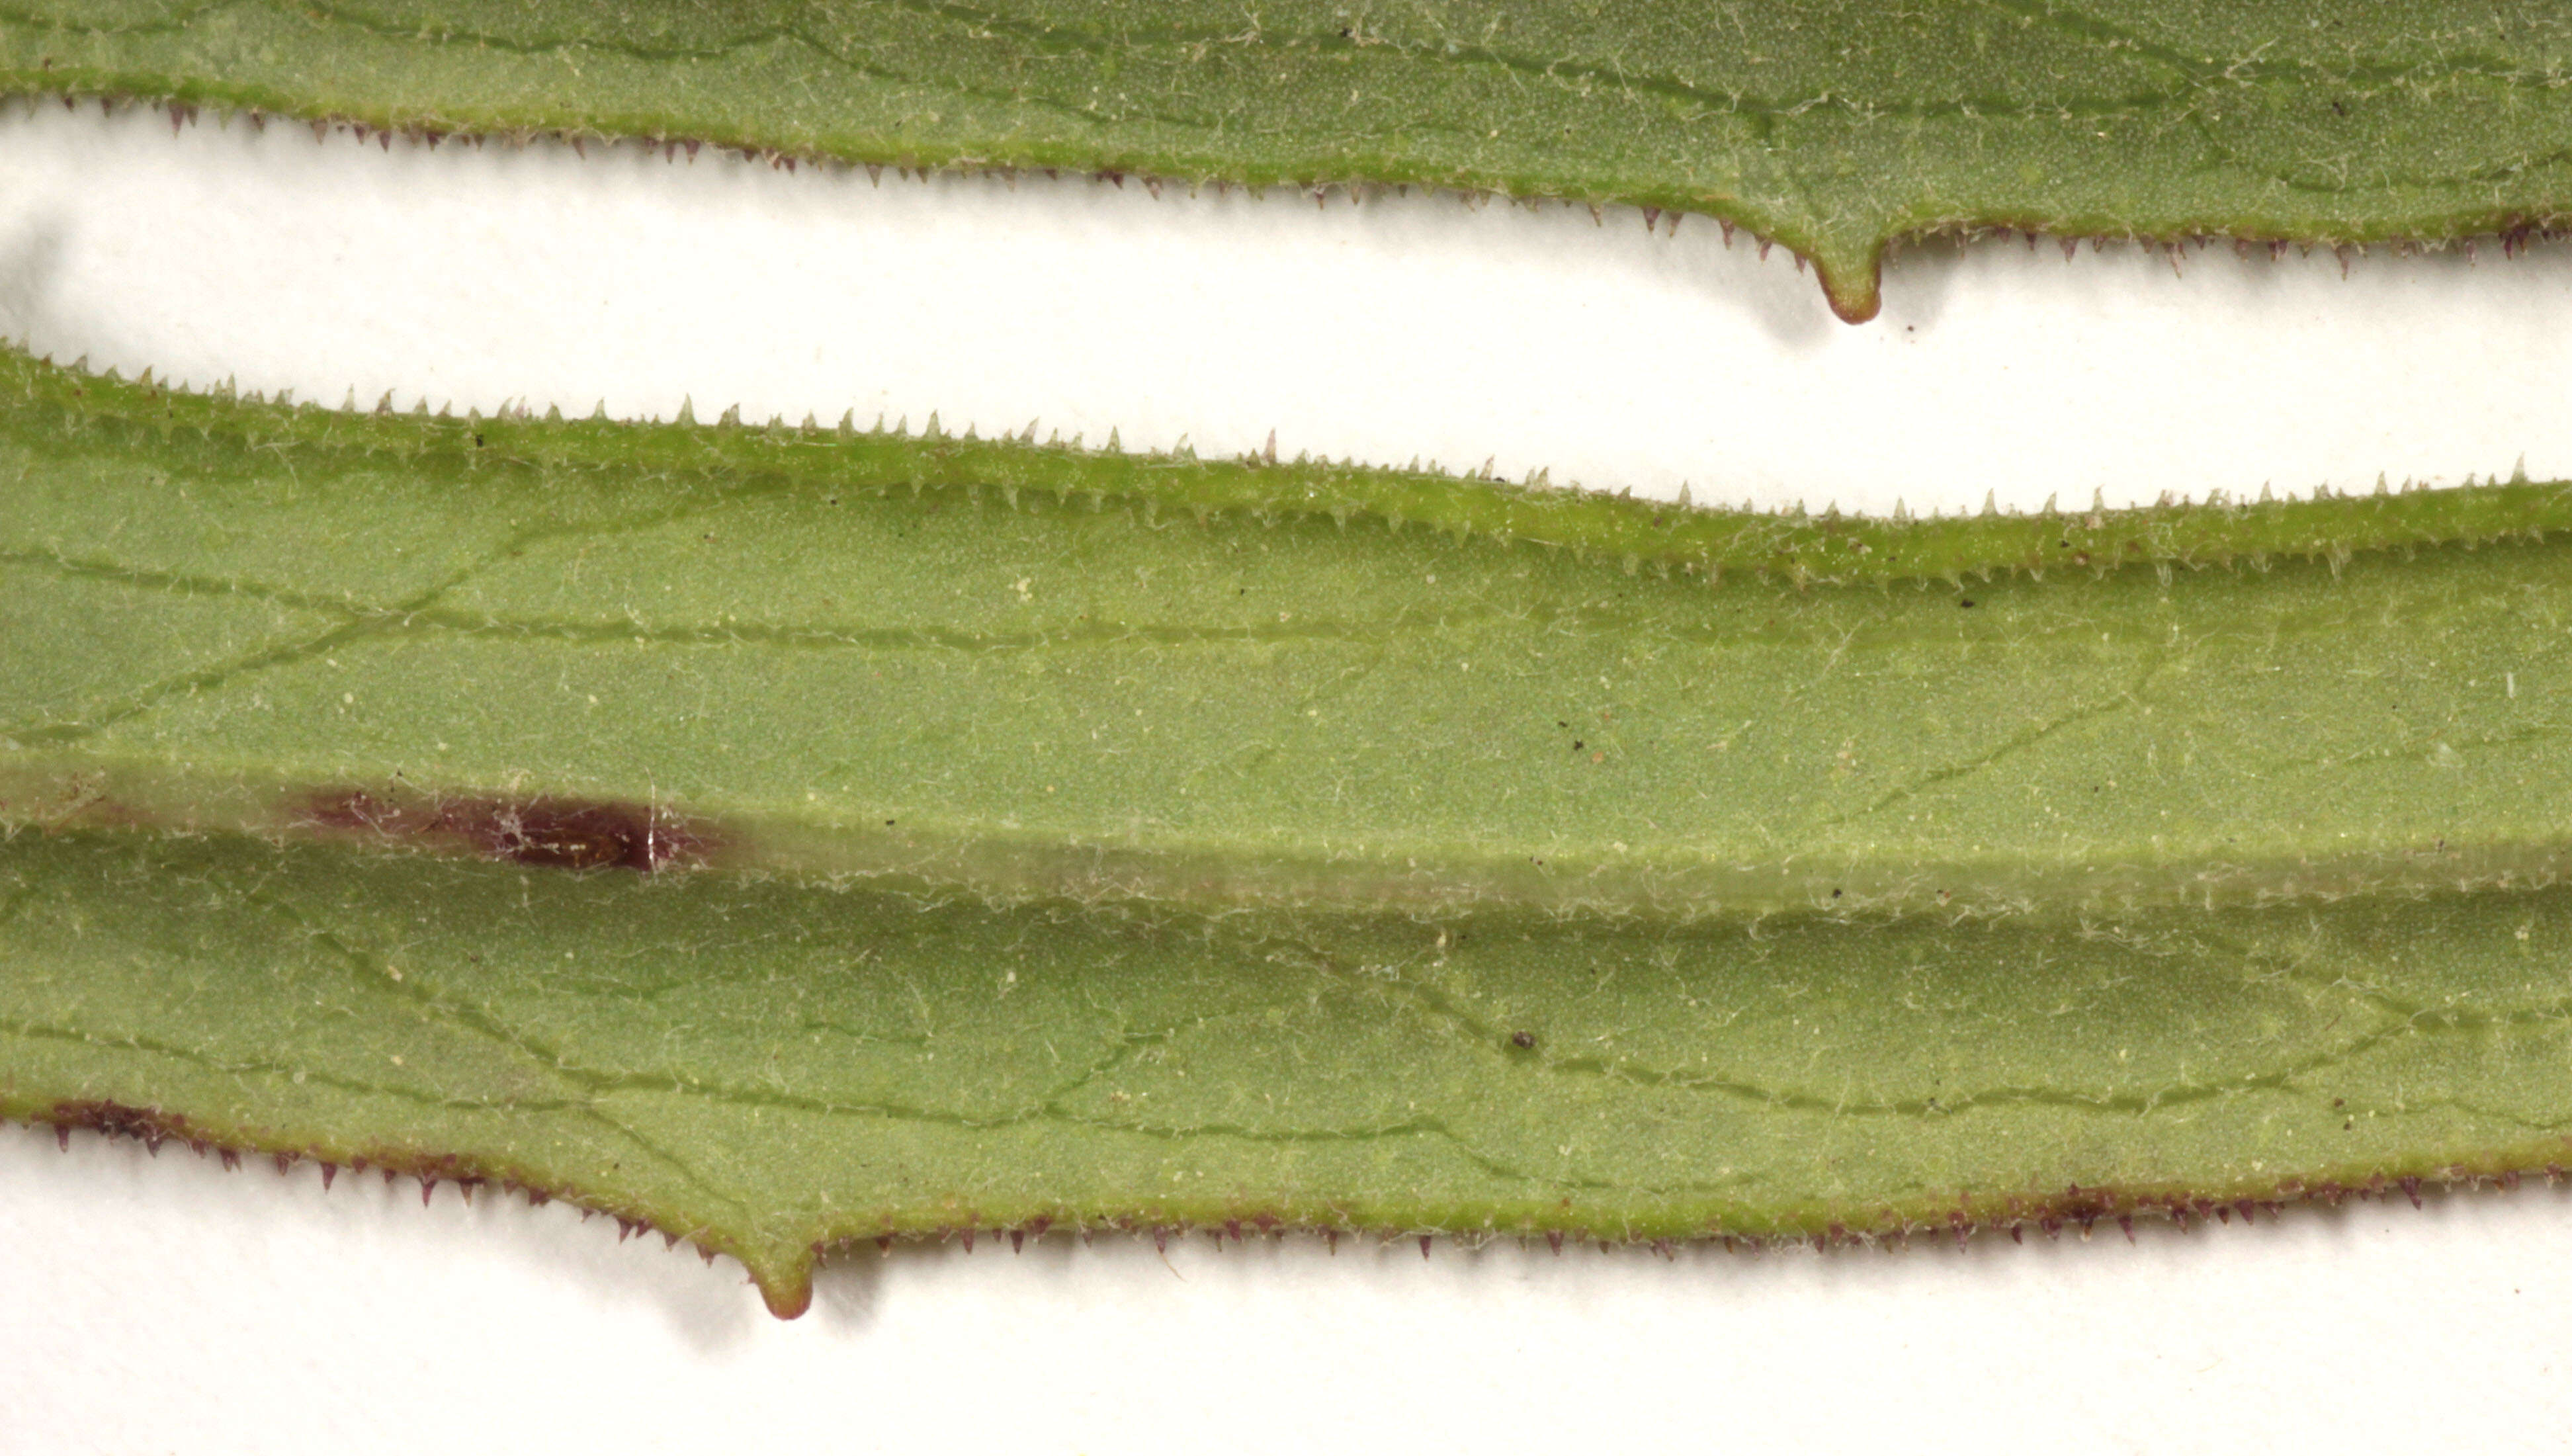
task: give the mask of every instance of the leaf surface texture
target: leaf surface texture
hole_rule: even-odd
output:
[[[0,11],[0,76],[11,89],[133,95],[449,133],[545,132],[701,140],[760,151],[879,164],[1060,168],[1255,185],[1417,184],[1708,214],[1783,242],[1818,263],[1836,309],[1854,319],[1874,313],[1882,248],[1902,236],[2000,226],[2079,236],[2227,236],[2332,244],[2453,237],[2556,223],[2572,202],[2567,17],[2551,3],[2166,3],[2162,0],[1931,0],[1899,6],[1808,0],[1722,6],[1655,0],[1462,0],[1385,4],[1292,0],[1247,9],[1199,0],[687,4],[676,0],[412,0],[291,5],[265,0],[23,0]]]
[[[2561,486],[1910,524],[1709,513],[1434,476],[834,430],[368,416],[210,398],[60,371],[9,356],[0,401],[0,1104],[11,1114],[555,1191],[740,1256],[782,1310],[801,1307],[815,1249],[857,1237],[1037,1226],[1277,1224],[1619,1237],[1796,1236],[2127,1214],[2559,1163],[2568,1115],[2564,730],[2572,608]]]

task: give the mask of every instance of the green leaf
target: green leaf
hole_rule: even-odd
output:
[[[2572,706],[2572,490],[2528,483],[2355,499],[1898,523],[1751,516],[1378,470],[826,429],[373,416],[214,399],[66,372],[0,360],[0,1113],[558,1193],[740,1257],[782,1313],[803,1307],[814,1251],[852,1238],[1045,1227],[1286,1225],[1589,1237],[1824,1237],[2175,1213],[2562,1163],[2572,1104],[2565,719]]]
[[[2515,2],[2471,10],[2416,0],[2175,5],[2154,0],[1935,0],[1898,7],[1817,0],[1722,6],[1646,0],[1600,6],[1496,0],[1370,7],[1297,0],[1245,8],[1202,0],[680,4],[675,0],[392,0],[322,7],[251,0],[211,7],[160,0],[37,0],[0,21],[0,86],[23,92],[81,91],[266,110],[439,133],[557,133],[699,140],[777,154],[879,164],[1055,168],[1266,185],[1422,184],[1705,214],[1779,240],[1815,262],[1844,318],[1872,316],[1882,249],[1895,238],[1990,227],[2171,239],[2208,235],[2326,244],[2445,239],[2552,225],[2572,210],[2571,30],[2557,6]]]

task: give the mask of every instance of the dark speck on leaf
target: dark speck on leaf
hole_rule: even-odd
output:
[[[441,843],[517,864],[580,871],[618,868],[648,873],[674,860],[699,860],[707,846],[695,832],[644,804],[552,799],[454,799],[426,804],[381,801],[356,790],[318,795],[306,809],[311,821],[322,827],[416,842]]]
[[[1960,608],[1968,609],[1972,608],[1975,604],[1971,599],[1960,599]]]
[[[1511,1045],[1520,1050],[1533,1050],[1536,1045],[1536,1038],[1532,1033],[1522,1030],[1514,1033],[1510,1039]]]

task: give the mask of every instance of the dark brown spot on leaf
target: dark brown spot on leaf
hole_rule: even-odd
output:
[[[457,798],[407,804],[348,789],[316,795],[304,819],[322,828],[463,851],[519,864],[579,871],[618,868],[648,873],[674,861],[702,859],[707,847],[704,837],[674,816],[648,805],[539,796],[525,799]]]

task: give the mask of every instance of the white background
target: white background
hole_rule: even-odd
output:
[[[1136,181],[870,177],[615,149],[424,147],[48,105],[0,109],[0,331],[63,359],[317,398],[656,413],[902,418],[1199,448],[1432,460],[1702,500],[1925,511],[2198,495],[2572,472],[2572,250],[2337,259],[1992,245],[1911,249],[1871,326],[1833,323],[1809,277],[1698,219],[1650,233],[1634,211],[1468,205],[1451,196],[1153,195]],[[827,1266],[811,1315],[773,1322],[729,1262],[709,1266],[566,1208],[347,1177],[325,1194],[314,1169],[225,1171],[182,1150],[0,1128],[0,1451],[985,1449],[1056,1451],[1698,1448],[2273,1450],[2327,1444],[2560,1443],[2572,1403],[2572,1194],[2541,1187],[2289,1213],[2258,1227],[1837,1253],[1419,1248],[1110,1240],[853,1253]]]

